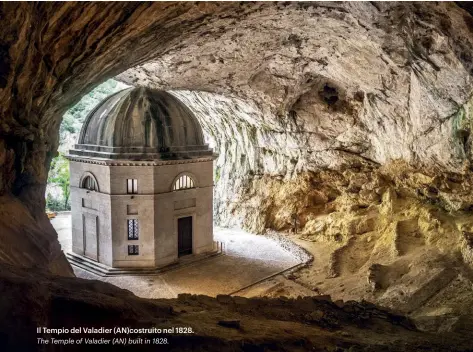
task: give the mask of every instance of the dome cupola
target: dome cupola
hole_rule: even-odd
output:
[[[167,92],[143,87],[125,89],[106,98],[91,111],[86,118],[80,134],[78,143],[70,152],[70,156],[80,156],[109,159],[152,160],[159,159],[167,160],[195,158],[214,155],[212,151],[205,143],[201,126],[192,111],[177,98]]]

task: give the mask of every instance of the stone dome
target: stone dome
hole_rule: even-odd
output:
[[[80,134],[78,143],[69,153],[73,155],[112,159],[152,160],[157,159],[178,159],[200,157],[213,155],[212,151],[204,141],[202,129],[194,114],[177,98],[167,92],[147,88],[139,87],[125,89],[106,98],[93,109],[86,118]]]

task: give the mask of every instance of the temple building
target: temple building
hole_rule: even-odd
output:
[[[213,151],[205,144],[201,126],[192,112],[179,100],[167,92],[144,88],[129,88],[110,96],[97,105],[86,118],[78,142],[69,153],[71,181],[72,253],[68,255],[70,261],[103,268],[159,268],[179,261],[182,256],[214,252],[213,229]]]

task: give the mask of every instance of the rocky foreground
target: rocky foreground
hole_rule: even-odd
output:
[[[83,350],[88,348],[85,339],[81,345],[74,343],[64,346],[66,342],[81,338],[96,339],[101,349],[116,349],[112,339],[124,337],[129,342],[155,338],[168,339],[169,344],[148,346],[131,344],[122,347],[132,350],[138,348],[154,350],[161,348],[168,351],[390,351],[464,351],[471,350],[471,344],[468,338],[455,335],[431,334],[418,331],[410,320],[366,302],[333,302],[328,296],[308,297],[295,299],[281,298],[249,298],[224,296],[213,298],[207,296],[183,295],[171,300],[150,300],[138,298],[130,292],[102,282],[54,276],[42,271],[19,269],[3,265],[0,269],[0,316],[0,339],[3,351],[30,351]],[[136,334],[84,333],[84,327],[106,328],[150,328],[165,329],[174,328],[175,334]],[[37,333],[37,327],[52,329],[65,329],[82,328],[81,333],[55,334],[48,330]],[[38,337],[49,340],[49,344],[38,344]],[[185,328],[181,334],[176,333],[178,327]]]
[[[241,300],[236,298],[226,303],[203,297],[164,301],[146,301],[109,285],[37,272],[35,268],[66,276],[73,276],[44,210],[44,194],[49,166],[58,149],[58,132],[63,113],[100,82],[117,75],[127,83],[165,89],[183,89],[197,92],[179,94],[183,101],[201,111],[201,122],[220,155],[216,163],[216,220],[221,224],[240,225],[259,232],[267,228],[288,232],[294,219],[299,222],[304,240],[316,244],[324,242],[333,248],[322,270],[322,281],[305,271],[296,279],[303,286],[345,297],[370,298],[409,313],[432,307],[423,313],[443,320],[447,307],[455,313],[470,310],[473,234],[471,187],[473,139],[472,77],[473,19],[471,6],[450,2],[341,2],[337,3],[203,2],[14,3],[0,3],[0,188],[1,342],[8,350],[61,349],[60,345],[36,345],[36,328],[39,324],[55,327],[77,324],[127,325],[190,324],[197,334],[182,337],[165,349],[240,350],[333,350],[337,348],[368,350],[468,350],[469,342],[457,338],[454,331],[432,335],[412,330],[410,324],[399,325],[393,316],[362,318],[368,306],[361,304],[336,305],[325,300]],[[416,288],[416,283],[439,277],[434,284]],[[343,293],[339,285],[355,280]],[[400,159],[394,170],[382,170]],[[436,303],[426,299],[436,292]],[[363,312],[346,312],[355,306]],[[213,92],[227,95],[215,99]]]

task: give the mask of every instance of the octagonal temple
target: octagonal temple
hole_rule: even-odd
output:
[[[87,117],[80,134],[79,141],[69,153],[71,182],[72,246],[73,254],[68,257],[79,263],[83,258],[84,263],[96,262],[105,267],[120,268],[159,268],[178,261],[183,256],[214,251],[213,232],[213,151],[205,144],[201,126],[192,112],[179,100],[167,92],[144,88],[128,88],[108,97],[96,106]]]

